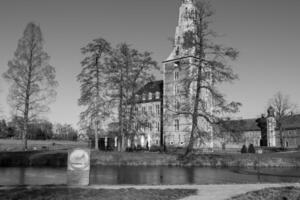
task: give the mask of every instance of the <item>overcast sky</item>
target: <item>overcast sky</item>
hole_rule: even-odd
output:
[[[180,0],[49,0],[0,0],[0,74],[7,70],[7,62],[11,59],[26,26],[28,22],[32,21],[40,24],[45,40],[45,49],[51,57],[50,63],[56,68],[59,85],[56,102],[50,106],[51,110],[46,116],[53,122],[70,123],[76,126],[81,108],[76,104],[80,94],[79,84],[75,79],[81,69],[80,62],[83,58],[79,49],[95,38],[102,37],[106,39],[114,45],[121,42],[126,42],[141,51],[145,50],[153,52],[153,58],[160,63],[166,59],[171,51],[171,47],[168,37],[173,37],[178,19],[178,11],[180,4]],[[300,91],[299,86],[300,68],[299,64],[300,52],[300,0],[211,0],[212,5],[216,11],[212,26],[217,32],[224,35],[217,40],[224,44],[237,48],[241,52],[238,60],[232,64],[234,71],[239,74],[240,79],[232,84],[226,84],[222,86],[222,90],[229,100],[240,101],[243,105],[236,117],[251,118],[257,117],[264,112],[268,101],[278,90],[290,96],[291,100],[300,105]],[[10,116],[6,99],[8,86],[1,76],[0,81],[0,104],[6,116]]]

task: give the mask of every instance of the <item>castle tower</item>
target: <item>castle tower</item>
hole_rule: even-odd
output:
[[[164,138],[166,146],[181,147],[187,146],[189,141],[192,125],[192,120],[191,116],[180,114],[182,106],[187,104],[185,102],[192,102],[191,97],[193,94],[196,86],[195,82],[190,85],[188,90],[185,81],[187,77],[190,77],[194,73],[196,68],[194,64],[198,62],[194,46],[190,46],[188,47],[183,45],[185,33],[189,32],[191,33],[195,32],[196,28],[195,22],[196,16],[196,8],[193,0],[182,0],[182,3],[179,9],[179,18],[175,33],[174,47],[168,58],[163,62],[164,66]],[[194,142],[195,144],[194,148],[213,148],[213,143],[212,126],[203,119],[199,118],[198,122],[198,126],[201,130],[208,133],[207,140],[204,144],[200,139]],[[212,112],[212,99],[208,90],[202,89],[201,92],[201,98],[203,101],[204,105],[209,112]],[[212,84],[212,80],[206,80],[206,84]],[[203,68],[206,73],[210,71],[204,68]]]

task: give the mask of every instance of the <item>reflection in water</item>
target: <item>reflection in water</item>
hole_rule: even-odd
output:
[[[7,168],[0,168],[0,185],[35,185],[56,184],[65,184],[66,182],[66,174],[67,170],[63,168],[30,168],[14,167],[11,167]]]
[[[100,166],[91,168],[90,180],[90,184],[150,184],[154,185],[167,184],[215,184],[238,183],[252,183],[275,182],[300,182],[300,174],[299,170],[289,168],[285,169],[279,168],[275,169],[273,168],[261,169],[259,174],[255,169],[243,169],[237,168],[233,169],[219,168],[208,168],[186,167],[138,167],[124,166],[120,167],[112,166]],[[264,171],[269,173],[268,175],[264,174]]]
[[[217,184],[240,183],[292,182],[300,182],[300,170],[293,168],[273,168],[257,169],[251,168],[247,169],[239,168],[209,168],[187,167],[156,167],[118,166],[98,166],[91,168],[90,177],[90,184],[147,184],[151,185],[174,184]],[[57,184],[67,184],[67,172],[66,168],[0,168],[0,185],[34,185]]]

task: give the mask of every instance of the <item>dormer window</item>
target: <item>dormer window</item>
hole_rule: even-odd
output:
[[[140,97],[138,96],[140,95],[135,95],[135,100],[138,101]]]
[[[149,99],[150,101],[152,98],[152,93],[150,91],[148,95]]]
[[[143,94],[142,96],[142,100],[145,101],[146,99],[146,94]]]
[[[160,92],[157,91],[155,94],[155,98],[158,99],[160,98]]]

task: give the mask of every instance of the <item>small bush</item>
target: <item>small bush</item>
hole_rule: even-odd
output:
[[[241,153],[248,153],[248,149],[247,149],[246,145],[243,145],[242,150],[241,148]]]
[[[250,144],[248,148],[248,153],[255,153],[256,151],[253,144]]]
[[[158,152],[162,150],[160,146],[154,145],[150,147],[149,151],[152,152]]]

